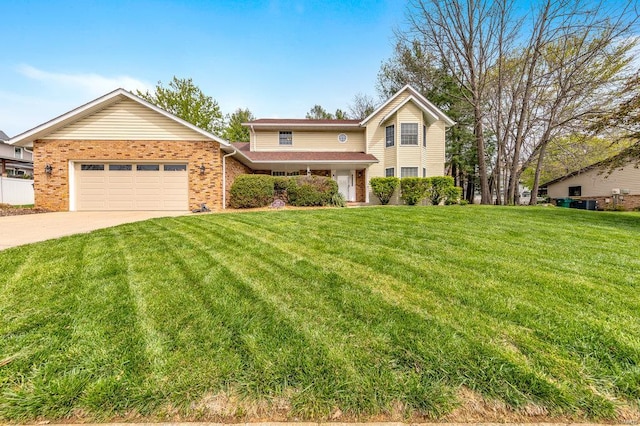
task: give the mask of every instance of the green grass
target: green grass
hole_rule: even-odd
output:
[[[550,418],[620,419],[622,410],[638,413],[640,402],[640,215],[632,213],[605,213],[553,208],[447,207],[393,207],[215,214],[145,221],[0,252],[0,421],[58,420],[73,416],[100,421],[135,415],[159,419],[251,418],[328,419],[338,408],[346,418],[442,418],[466,403],[465,396],[476,395],[488,404],[502,403],[518,414],[536,410]]]

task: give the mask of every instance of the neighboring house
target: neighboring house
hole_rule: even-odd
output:
[[[234,144],[238,149],[238,159],[255,173],[268,173],[279,176],[305,174],[330,176],[337,181],[340,191],[348,201],[372,203],[379,202],[369,188],[369,179],[373,177],[395,176],[400,177],[419,177],[442,176],[445,170],[445,129],[456,123],[410,86],[405,86],[363,120],[260,119],[244,124],[250,128],[250,143]]]
[[[14,147],[6,142],[10,139],[4,132],[0,130],[0,176],[9,177],[18,177],[33,176],[33,159],[32,152],[22,147]]]
[[[541,185],[541,190],[546,192],[549,198],[554,199],[561,198],[584,199],[593,199],[598,201],[599,208],[604,209],[616,206],[629,210],[640,206],[640,169],[635,161],[629,161],[622,167],[618,167],[610,171],[607,160],[586,167]]]
[[[112,92],[11,139],[15,148],[34,148],[35,206],[57,211],[74,210],[182,210],[199,208],[203,203],[212,208],[221,208],[227,204],[229,189],[236,175],[243,173],[268,173],[276,175],[314,174],[334,177],[346,198],[351,201],[376,202],[367,182],[373,176],[436,176],[444,174],[445,148],[445,128],[454,124],[445,114],[407,85],[364,120],[292,120],[264,119],[246,123],[251,131],[251,143],[232,144],[181,119],[122,89]]]

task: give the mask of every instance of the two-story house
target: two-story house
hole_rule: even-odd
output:
[[[246,124],[250,130],[250,142],[233,144],[197,127],[122,89],[116,90],[12,138],[10,142],[14,153],[33,148],[35,205],[52,211],[79,210],[183,210],[199,208],[203,203],[214,209],[225,208],[228,200],[228,190],[239,173],[267,173],[276,175],[313,174],[333,177],[348,201],[378,202],[369,189],[369,179],[378,176],[436,176],[444,174],[445,150],[445,129],[454,122],[411,87],[407,85],[363,120],[307,120],[261,119]]]
[[[18,177],[33,176],[33,163],[32,152],[22,147],[16,147],[11,145],[7,142],[9,138],[4,132],[0,130],[0,176],[9,177]]]
[[[337,181],[339,190],[348,201],[369,203],[378,201],[371,193],[368,182],[370,178],[387,176],[406,177],[426,177],[443,175],[445,168],[445,129],[454,124],[452,120],[410,86],[405,86],[363,120],[260,119],[243,124],[250,128],[250,143],[232,144],[238,151],[237,158],[254,173],[268,173],[279,176],[305,174],[330,176]]]

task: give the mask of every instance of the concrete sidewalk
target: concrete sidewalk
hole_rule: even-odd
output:
[[[152,218],[180,216],[191,213],[187,211],[115,211],[113,212],[58,212],[0,217],[0,250],[17,246],[80,233],[85,233],[98,229],[105,228],[127,223],[145,220]]]

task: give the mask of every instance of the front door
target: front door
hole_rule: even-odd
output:
[[[350,193],[349,195],[350,183],[349,181],[350,177],[350,173],[347,169],[346,171],[336,171],[336,178],[338,186],[339,193],[341,193],[345,198],[345,200],[350,200]]]

